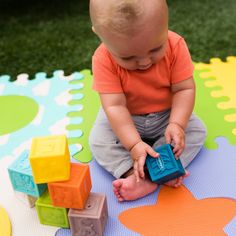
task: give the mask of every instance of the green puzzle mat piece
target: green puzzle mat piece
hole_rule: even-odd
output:
[[[210,64],[200,63],[196,63],[196,70],[203,70],[207,69],[208,70],[199,74],[202,79],[209,78],[213,78],[204,83],[205,87],[209,87],[212,88],[211,95],[213,97],[228,97],[228,100],[217,104],[217,108],[224,110],[231,109],[232,113],[225,116],[224,120],[228,122],[234,122],[235,126],[232,132],[236,136],[236,94],[235,92],[236,88],[235,84],[236,64],[236,57],[232,56],[226,58],[226,61],[222,61],[222,60],[218,58],[214,58],[210,59]]]
[[[0,135],[2,135],[10,133],[18,130],[22,128],[32,121],[35,117],[38,111],[38,104],[32,99],[28,97],[24,96],[13,95],[10,95],[6,96],[0,96],[0,109],[1,113],[0,118]],[[26,107],[28,112],[24,112]],[[9,109],[9,107],[11,108],[13,109]]]
[[[205,147],[209,149],[216,149],[218,146],[214,138],[221,136],[227,137],[231,145],[236,145],[236,136],[231,132],[235,127],[235,123],[230,123],[225,121],[223,117],[236,111],[234,109],[222,110],[217,107],[217,103],[227,101],[229,98],[226,97],[214,98],[210,95],[213,88],[205,87],[204,85],[205,81],[212,80],[212,78],[205,79],[201,79],[200,74],[204,71],[195,69],[194,76],[196,84],[197,90],[195,106],[194,112],[202,119],[205,124],[207,128],[207,136],[206,138]],[[221,89],[220,87],[214,87],[214,90]]]
[[[88,142],[89,134],[90,131],[94,122],[100,106],[100,102],[97,93],[91,89],[92,83],[92,76],[90,70],[82,70],[84,71],[79,72],[83,74],[85,79],[75,80],[73,80],[69,83],[76,85],[76,84],[80,84],[82,82],[84,85],[82,89],[76,90],[72,90],[71,93],[81,93],[84,95],[82,99],[78,100],[79,101],[73,100],[70,102],[73,104],[79,104],[83,105],[83,109],[79,111],[70,112],[68,115],[70,117],[82,117],[83,121],[79,124],[75,125],[70,125],[66,128],[70,130],[74,130],[81,129],[83,133],[84,134],[80,137],[76,138],[69,138],[68,140],[69,144],[78,143],[82,144],[82,150],[79,152],[73,155],[73,158],[82,162],[88,162],[92,160],[92,154],[91,154]]]

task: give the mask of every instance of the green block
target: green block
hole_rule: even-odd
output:
[[[41,224],[47,225],[60,227],[65,228],[69,228],[68,213],[68,209],[59,207],[54,207],[51,202],[50,196],[48,191],[45,191],[45,192],[35,203],[38,216]]]

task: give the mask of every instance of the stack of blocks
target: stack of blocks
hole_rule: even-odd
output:
[[[34,197],[36,201],[36,208],[40,222],[43,224],[65,228],[71,228],[71,232],[73,236],[87,235],[86,231],[92,233],[98,236],[103,235],[104,230],[108,216],[108,211],[106,198],[104,195],[90,192],[92,186],[91,181],[89,166],[85,164],[74,163],[70,163],[70,156],[66,136],[61,135],[55,136],[33,138],[30,153],[25,152],[15,161],[9,166],[8,171],[14,190]]]

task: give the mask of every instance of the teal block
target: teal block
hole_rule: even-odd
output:
[[[38,197],[43,194],[46,189],[47,189],[47,185],[45,184],[35,184],[33,177],[31,168],[28,156],[28,152],[26,151],[21,154],[19,158],[18,158],[8,167],[8,171],[11,182],[14,190],[17,191],[36,197]]]
[[[146,164],[150,177],[152,181],[158,184],[162,184],[169,181],[173,179],[175,179],[185,174],[185,171],[179,158],[177,161],[173,153],[172,148],[170,144],[166,144],[159,147],[155,148],[155,151],[159,153],[161,155],[157,158],[153,158],[149,154],[146,159]]]
[[[52,204],[50,196],[48,191],[45,191],[43,195],[40,197],[38,199],[35,204],[38,216],[39,219],[41,224],[47,225],[60,227],[65,228],[69,228],[68,209],[60,207],[54,207]]]

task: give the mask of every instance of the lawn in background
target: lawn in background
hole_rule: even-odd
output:
[[[42,71],[46,72],[50,75],[55,69],[62,69],[68,74],[86,68],[91,69],[91,57],[99,42],[98,38],[91,32],[91,24],[89,19],[88,6],[89,0],[19,0],[0,0],[0,74],[8,74],[14,77],[19,73],[26,72],[32,76],[37,72]],[[224,60],[226,56],[232,55],[236,55],[236,0],[168,0],[170,16],[170,29],[184,36],[189,46],[193,60],[197,62],[202,61],[206,62],[213,57],[219,57]]]

